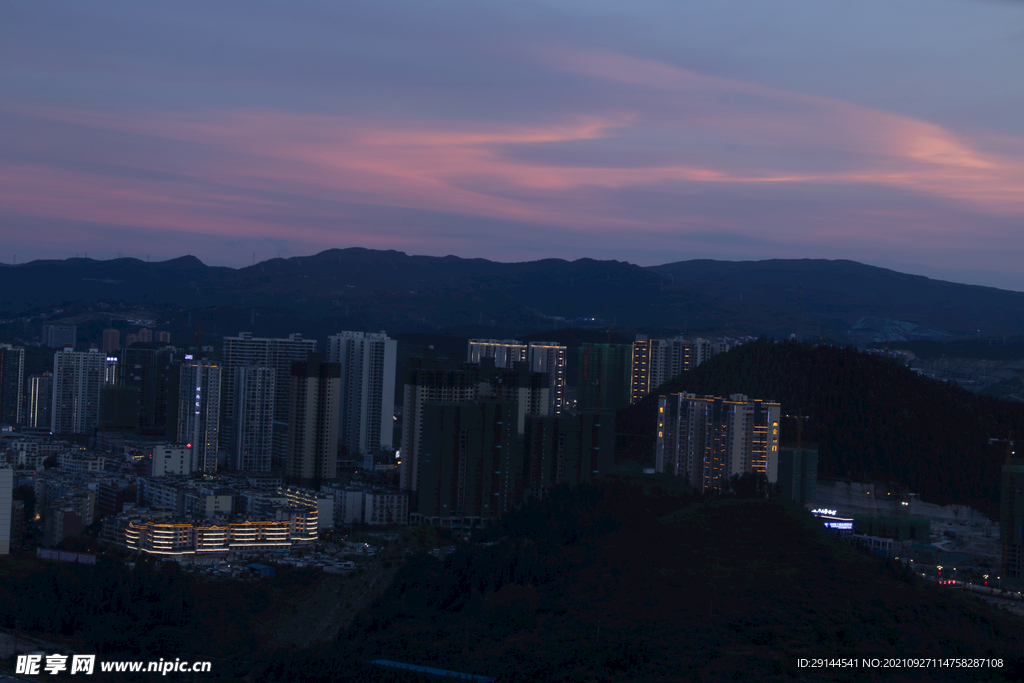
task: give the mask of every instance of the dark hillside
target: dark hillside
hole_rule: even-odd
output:
[[[829,536],[806,512],[771,500],[725,499],[700,503],[671,479],[649,477],[607,479],[577,491],[560,490],[542,504],[530,503],[494,532],[505,537],[492,546],[463,546],[443,562],[428,556],[411,557],[390,588],[335,646],[333,663],[328,653],[283,652],[270,660],[260,680],[299,682],[346,676],[355,658],[386,659],[496,677],[501,683],[563,681],[789,681],[874,680],[874,671],[797,669],[798,657],[1001,657],[1003,669],[930,672],[921,677],[886,676],[886,680],[1020,680],[1023,649],[1019,641],[1020,619],[919,581],[897,563],[869,556]]]
[[[924,328],[907,330],[918,338],[929,338],[938,332],[959,336],[1010,334],[1024,324],[1024,293],[942,281],[845,260],[803,259],[775,259],[752,262],[697,260],[654,266],[649,269],[684,287],[715,291],[727,298],[741,298],[755,304],[797,312],[802,322],[816,321],[828,328],[831,321],[849,328],[864,318],[881,318],[908,323]]]
[[[989,445],[989,438],[1005,438],[1010,431],[1024,435],[1024,415],[1017,404],[971,393],[958,387],[919,376],[891,360],[851,349],[761,340],[723,354],[668,383],[620,416],[618,431],[634,435],[633,451],[653,453],[653,426],[655,419],[656,395],[681,391],[722,396],[734,393],[780,401],[785,414],[810,416],[803,429],[804,442],[819,445],[819,476],[899,481],[931,502],[972,504],[991,513],[998,507],[1001,466],[1005,458],[1005,445]],[[795,420],[783,420],[783,440],[796,441]]]

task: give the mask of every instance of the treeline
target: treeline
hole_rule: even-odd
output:
[[[97,654],[102,659],[158,659],[166,656],[212,660],[219,674],[227,678],[247,670],[266,636],[263,626],[280,606],[279,597],[291,584],[315,581],[320,575],[311,571],[289,573],[287,569],[273,582],[210,581],[181,571],[176,562],[163,563],[158,569],[153,559],[142,555],[131,568],[116,560],[102,556],[96,565],[38,561],[26,576],[9,576],[0,583],[0,626],[15,632],[60,636],[77,651]]]
[[[1023,673],[1018,618],[968,603],[916,579],[898,562],[872,557],[832,538],[806,511],[777,500],[696,496],[667,477],[608,477],[575,490],[561,489],[543,501],[531,501],[475,540],[488,545],[463,546],[443,561],[423,555],[410,558],[388,591],[371,605],[332,646],[270,657],[257,677],[261,680],[297,683],[347,675],[357,660],[385,659],[495,677],[501,682],[601,680],[613,681],[736,680],[833,680],[832,673],[797,669],[795,659],[826,650],[835,657],[942,652],[943,656],[1002,657],[1006,667],[993,673],[993,680],[1016,680]]]
[[[956,386],[922,377],[889,359],[847,348],[760,340],[718,356],[666,384],[639,403],[620,413],[617,431],[627,434],[634,452],[653,453],[657,395],[678,392],[724,396],[734,393],[780,401],[785,415],[807,415],[802,434],[804,445],[818,445],[819,476],[899,482],[931,502],[972,504],[994,515],[998,508],[1002,466],[1006,453],[1005,441],[990,444],[990,439],[1005,439],[1011,431],[1024,439],[1024,413],[1017,404],[975,394]],[[783,419],[783,440],[796,442],[796,419]]]

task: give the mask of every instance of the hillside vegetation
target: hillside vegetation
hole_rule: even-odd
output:
[[[1002,658],[1005,668],[982,672],[985,680],[1020,680],[1024,651],[1016,635],[1024,623],[1015,617],[919,581],[898,563],[870,556],[830,536],[807,512],[776,500],[700,499],[670,477],[609,477],[575,491],[560,489],[544,502],[531,502],[490,533],[493,546],[464,546],[443,561],[423,555],[410,558],[390,587],[332,648],[280,653],[266,661],[259,680],[297,682],[356,677],[361,661],[380,658],[496,677],[501,683],[555,681],[858,680],[871,672],[798,669],[800,657],[968,656]],[[921,680],[979,680],[978,670],[931,672]]]
[[[1024,436],[1024,416],[1018,404],[972,393],[955,386],[922,377],[889,359],[844,348],[762,340],[718,356],[666,384],[621,415],[619,431],[632,435],[631,451],[652,453],[657,395],[684,391],[721,396],[737,393],[781,402],[784,414],[809,416],[803,427],[803,442],[819,447],[819,476],[868,480],[886,480],[904,484],[930,502],[972,504],[993,514],[998,507],[1002,465],[1005,460],[1005,442],[989,443],[990,438],[1005,439],[1010,432]],[[783,440],[796,441],[795,419],[783,419]]]

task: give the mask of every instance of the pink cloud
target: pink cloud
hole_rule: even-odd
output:
[[[168,153],[147,159],[116,148],[103,150],[111,162],[130,168],[178,174],[182,180],[109,177],[103,171],[25,164],[0,164],[0,200],[8,210],[38,215],[187,232],[239,236],[279,236],[282,222],[289,222],[290,237],[313,242],[336,239],[338,230],[350,241],[382,246],[384,235],[305,226],[304,218],[328,223],[341,209],[303,200],[324,200],[453,213],[550,225],[581,233],[615,234],[624,229],[663,234],[693,224],[729,225],[738,231],[752,231],[732,218],[683,208],[667,222],[663,213],[617,204],[613,192],[642,188],[794,187],[793,196],[806,187],[880,187],[963,204],[966,210],[1005,216],[1024,212],[1024,141],[959,135],[928,122],[843,101],[692,72],[672,65],[610,53],[559,48],[532,51],[548,67],[627,89],[607,111],[527,123],[499,121],[382,120],[266,110],[206,110],[177,114],[161,111],[102,112],[36,107],[5,107],[52,123],[85,126],[119,135],[143,136]],[[679,150],[670,160],[621,166],[551,160],[518,153],[567,145],[621,144],[643,155],[653,137]],[[867,207],[860,216],[898,221],[900,209]],[[932,229],[924,218],[900,224],[912,234]],[[811,152],[828,157],[824,168],[808,165],[803,156]],[[204,151],[201,158],[173,151],[183,143]],[[75,160],[73,150],[60,150],[70,162],[88,162],[88,153]],[[413,242],[414,237],[386,238],[395,245]]]

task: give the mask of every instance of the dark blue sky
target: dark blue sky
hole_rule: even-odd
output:
[[[330,247],[360,246],[511,261],[544,258],[616,258],[646,265],[686,259],[847,258],[946,279],[1024,289],[1024,3],[992,0],[604,2],[596,0],[499,3],[470,1],[151,3],[99,1],[6,4],[0,12],[0,211],[6,261],[74,256],[168,258],[191,252],[208,263],[238,266],[270,257],[308,254]]]

